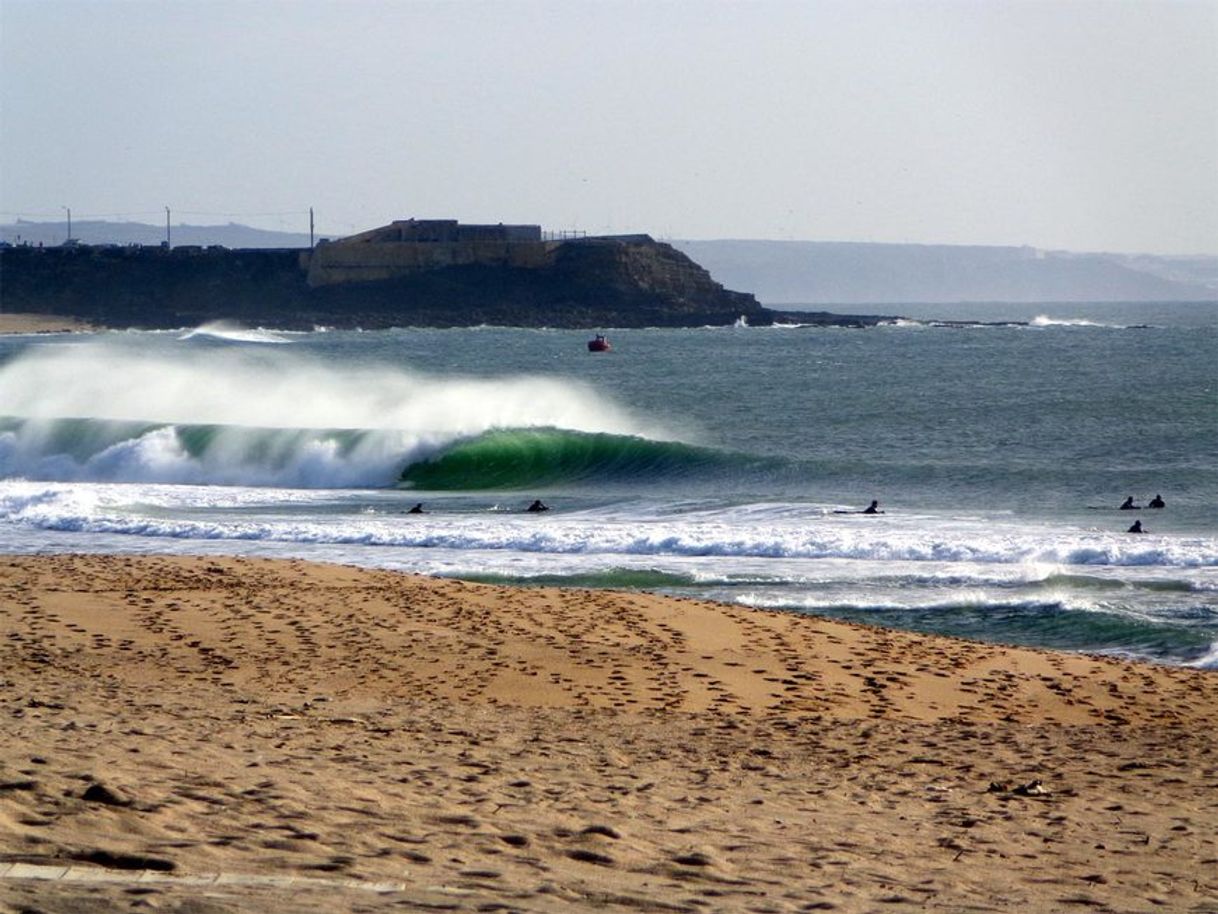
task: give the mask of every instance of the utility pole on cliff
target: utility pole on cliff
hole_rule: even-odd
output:
[[[65,206],[64,208],[67,213],[67,241],[71,242],[72,236],[71,211],[70,207]]]
[[[310,227],[310,249],[314,248],[314,214],[313,207],[309,207]]]
[[[165,208],[166,214],[166,249],[171,249],[170,209],[170,207],[166,206]]]

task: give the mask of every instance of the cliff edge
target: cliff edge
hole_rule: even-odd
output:
[[[418,326],[451,327],[487,324],[573,328],[724,325],[743,317],[752,325],[764,325],[794,317],[762,307],[751,294],[725,290],[707,271],[672,246],[643,235],[544,241],[536,227],[462,226],[450,221],[417,222],[409,220],[312,249],[231,250],[218,247],[120,247],[116,246],[0,247],[0,310],[65,316],[113,327],[174,328],[223,319],[288,329]],[[856,326],[881,320],[870,317],[819,315],[815,322]]]

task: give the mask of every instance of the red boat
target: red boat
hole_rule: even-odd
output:
[[[587,347],[590,352],[606,352],[611,350],[611,345],[604,335],[598,334],[591,340],[587,342]]]

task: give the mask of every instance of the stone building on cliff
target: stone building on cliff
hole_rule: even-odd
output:
[[[325,242],[306,254],[308,283],[312,287],[392,279],[426,270],[465,265],[500,266],[538,268],[548,266],[555,242],[545,242],[539,225],[463,224],[455,220],[401,220],[332,242]]]

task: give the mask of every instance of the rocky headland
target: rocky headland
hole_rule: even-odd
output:
[[[88,245],[0,247],[0,311],[68,317],[103,326],[163,329],[223,320],[288,329],[310,329],[316,326],[375,329],[397,326],[452,327],[486,325],[571,328],[726,325],[743,317],[751,326],[787,322],[868,327],[885,319],[879,316],[774,311],[761,305],[752,294],[727,290],[704,269],[675,248],[644,235],[558,240],[503,238],[481,236],[448,241],[401,241],[402,231],[437,225],[451,229],[457,223],[415,223],[411,220],[312,249],[247,249]]]

